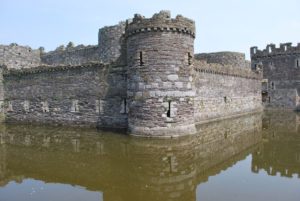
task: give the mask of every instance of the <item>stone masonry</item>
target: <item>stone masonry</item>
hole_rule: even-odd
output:
[[[99,30],[99,40],[98,45],[88,46],[68,44],[67,47],[61,46],[54,51],[46,53],[43,49],[28,51],[26,58],[15,49],[22,51],[25,47],[14,45],[0,47],[1,83],[0,87],[2,111],[7,122],[24,122],[48,124],[60,124],[106,128],[123,129],[132,135],[156,137],[179,136],[196,133],[196,124],[262,111],[261,98],[261,83],[262,75],[259,70],[252,70],[244,54],[231,52],[200,54],[194,55],[195,22],[180,15],[172,19],[169,11],[161,11],[149,19],[137,14],[131,19],[114,26],[106,27]],[[3,54],[3,52],[14,52],[9,54]]]
[[[264,105],[268,108],[276,108],[299,109],[299,94],[300,84],[299,80],[300,76],[300,43],[296,46],[292,46],[292,43],[285,43],[280,45],[278,48],[273,44],[268,45],[265,50],[260,50],[256,47],[252,47],[251,51],[252,69],[263,68],[263,88],[262,93]]]

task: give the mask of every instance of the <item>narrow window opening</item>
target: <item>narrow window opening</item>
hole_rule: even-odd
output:
[[[127,102],[126,97],[123,101],[124,105],[124,113],[127,113]]]
[[[168,101],[168,106],[167,117],[171,117],[171,101]]]
[[[227,103],[227,97],[225,95],[224,100],[224,102]]]
[[[299,68],[300,66],[300,59],[297,59],[296,62],[296,67]]]
[[[190,51],[188,54],[188,65],[191,65],[192,63],[192,57]]]
[[[139,54],[140,66],[143,66],[144,65],[143,58],[143,52],[141,50]]]
[[[121,109],[120,113],[123,114],[127,114],[128,113],[127,108],[127,100],[125,97],[123,100],[122,98]]]
[[[268,100],[269,104],[271,101],[271,97],[269,95]]]
[[[271,89],[274,89],[275,85],[274,87],[274,82],[272,82],[271,85]]]

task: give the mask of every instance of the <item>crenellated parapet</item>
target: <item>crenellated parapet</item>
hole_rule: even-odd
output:
[[[160,13],[154,14],[152,18],[145,18],[145,17],[138,14],[136,14],[132,20],[133,21],[127,21],[126,34],[128,36],[129,36],[145,32],[152,32],[150,31],[159,32],[170,32],[186,34],[191,36],[195,39],[195,22],[192,20],[184,17],[180,15],[177,15],[176,18],[171,18],[171,15],[169,11],[161,11]]]
[[[277,48],[275,44],[268,44],[265,49],[262,50],[258,49],[259,48],[255,46],[250,48],[250,52],[252,60],[253,59],[258,58],[271,57],[276,56],[295,55],[300,54],[300,43],[297,44],[297,46],[293,46],[292,43],[283,43],[278,47]]]

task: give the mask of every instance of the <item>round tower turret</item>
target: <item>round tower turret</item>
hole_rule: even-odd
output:
[[[127,93],[129,106],[128,122],[129,126],[129,132],[135,135],[150,136],[177,136],[194,133],[196,132],[194,121],[194,96],[192,72],[193,68],[194,43],[195,33],[195,23],[191,20],[178,15],[174,20],[170,16],[170,12],[166,11],[162,11],[147,19],[140,15],[136,15],[131,22],[127,22],[126,31],[128,75]]]

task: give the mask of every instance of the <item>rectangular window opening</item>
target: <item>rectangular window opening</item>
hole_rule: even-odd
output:
[[[191,65],[192,63],[192,56],[190,52],[188,54],[188,65]]]
[[[127,111],[127,101],[125,97],[123,101],[124,107],[124,112],[126,115]]]
[[[298,58],[296,61],[296,67],[300,67],[300,60]]]
[[[168,101],[168,106],[167,117],[171,117],[171,101]]]
[[[140,66],[143,66],[144,65],[143,58],[143,52],[141,50],[139,54]]]

